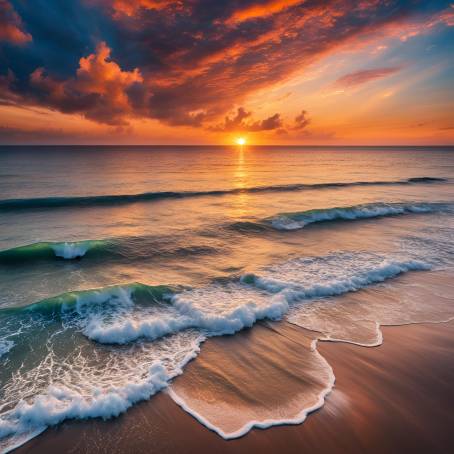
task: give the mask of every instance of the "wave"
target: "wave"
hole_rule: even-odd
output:
[[[71,260],[85,258],[107,258],[115,260],[135,260],[150,259],[157,257],[168,259],[191,256],[213,255],[219,253],[219,249],[203,244],[197,244],[189,246],[179,246],[174,237],[169,245],[169,239],[162,236],[154,237],[144,236],[142,237],[124,237],[99,240],[88,240],[72,242],[41,242],[12,248],[0,251],[0,265],[26,265],[38,261],[54,261],[58,259]]]
[[[105,419],[117,416],[137,402],[148,398],[166,386],[173,377],[181,373],[185,364],[197,355],[200,344],[206,337],[233,334],[264,319],[276,320],[281,318],[294,306],[309,299],[329,297],[352,291],[387,280],[405,272],[431,269],[429,264],[411,259],[365,253],[334,253],[327,256],[295,259],[262,269],[259,274],[248,274],[241,277],[233,277],[227,282],[214,282],[201,288],[187,289],[162,285],[155,286],[137,283],[67,293],[24,307],[0,310],[3,326],[17,321],[23,331],[13,341],[26,342],[34,335],[26,330],[26,317],[31,317],[47,330],[54,328],[45,350],[51,359],[42,359],[39,373],[51,375],[53,385],[24,396],[30,389],[34,390],[37,371],[31,369],[28,376],[22,372],[14,376],[8,389],[15,397],[9,401],[17,403],[0,415],[0,447],[9,450],[46,429],[65,420],[100,417]],[[66,364],[71,354],[70,349],[78,334],[94,341],[83,348],[93,347],[92,363],[87,364],[82,350],[75,348],[73,359],[82,365]],[[52,349],[53,342],[57,344],[66,359],[60,359]],[[105,361],[106,373],[99,374],[100,361]],[[97,350],[98,343],[118,346]],[[177,339],[189,332],[195,332],[193,337]],[[131,352],[137,345],[137,357],[131,356]],[[58,364],[59,372],[52,369],[51,364]],[[50,377],[46,376],[40,383],[49,383]],[[154,349],[149,356],[144,356],[149,348]],[[57,372],[63,375],[56,381],[54,376]],[[142,339],[150,342],[136,342]],[[26,348],[21,344],[19,350]]]
[[[361,272],[355,275],[338,279],[334,279],[328,282],[306,287],[298,282],[286,280],[281,280],[270,277],[262,277],[252,274],[246,275],[241,279],[245,282],[272,293],[276,293],[285,292],[286,299],[290,302],[297,301],[302,299],[321,298],[341,295],[345,293],[357,291],[372,284],[376,284],[410,271],[426,271],[431,269],[431,266],[427,263],[415,260],[399,261],[389,261],[387,260],[375,268]],[[299,266],[306,262],[299,262]]]
[[[139,383],[129,383],[122,386],[111,386],[105,393],[93,388],[91,397],[87,398],[77,391],[63,386],[51,385],[45,394],[40,394],[30,403],[24,400],[20,401],[15,408],[7,413],[6,417],[0,418],[0,444],[6,438],[5,453],[24,443],[49,427],[70,419],[101,418],[105,420],[118,416],[139,401],[145,400],[167,386],[170,378],[165,368],[159,361],[150,366],[148,376]]]
[[[220,196],[229,194],[279,192],[309,190],[363,186],[392,185],[405,185],[439,183],[447,182],[448,180],[443,178],[423,176],[425,177],[415,177],[403,180],[377,181],[334,182],[307,184],[301,183],[282,185],[256,186],[252,187],[205,191],[175,191],[147,192],[135,194],[117,194],[90,196],[65,196],[33,198],[7,199],[0,200],[0,211],[35,209],[48,208],[76,207],[125,204],[144,201],[152,201],[166,199],[172,199],[207,196]]]
[[[414,177],[406,180],[409,183],[430,183],[445,182],[448,180],[444,178],[434,177]]]
[[[266,269],[260,275],[250,274],[214,282],[202,288],[188,289],[178,286],[133,283],[65,293],[26,306],[0,309],[0,315],[37,314],[57,319],[76,317],[77,325],[83,334],[96,342],[110,344],[125,344],[141,338],[153,340],[191,328],[203,331],[206,336],[232,334],[264,319],[278,320],[288,311],[289,305],[301,300],[341,295],[394,277],[405,272],[431,269],[431,264],[413,259],[399,260],[363,253],[350,254],[342,253],[330,256],[296,259]]]
[[[436,212],[446,208],[446,204],[438,203],[370,203],[344,207],[337,207],[322,209],[315,209],[292,213],[284,213],[267,220],[271,223],[272,227],[278,230],[298,230],[312,223],[343,220],[349,220],[364,219],[415,213],[427,213]]]
[[[419,271],[432,269],[430,264],[416,260],[387,260],[372,258],[371,266],[361,262],[359,266],[348,255],[330,262],[325,262],[321,265],[337,266],[341,263],[348,268],[348,272],[343,274],[337,271],[325,278],[309,279],[308,268],[320,268],[320,263],[316,261],[311,266],[307,260],[294,260],[270,269],[262,276],[251,274],[244,275],[239,279],[223,285],[215,283],[200,289],[195,289],[166,294],[167,306],[156,311],[140,310],[135,314],[121,315],[118,319],[105,321],[103,317],[92,317],[83,327],[83,332],[90,339],[100,343],[111,344],[126,344],[141,338],[152,340],[188,329],[201,330],[206,336],[215,336],[231,334],[253,325],[259,320],[267,319],[274,320],[280,319],[289,310],[289,306],[301,300],[335,296],[358,290],[372,284],[376,284],[410,271]],[[134,303],[130,298],[126,298],[124,303],[132,308]]]
[[[73,312],[82,314],[84,310],[96,307],[98,305],[105,305],[113,307],[121,305],[131,306],[134,304],[145,304],[149,305],[153,302],[159,302],[163,303],[168,299],[168,295],[172,295],[179,287],[174,287],[166,285],[150,285],[134,282],[134,283],[114,285],[100,288],[68,292],[52,297],[24,306],[0,308],[0,315],[21,314],[32,313],[44,316],[59,316],[63,314],[67,315]]]
[[[0,251],[0,264],[21,263],[39,260],[46,260],[58,258],[69,260],[78,259],[86,255],[89,251],[92,253],[98,251],[105,250],[108,242],[101,240],[85,240],[87,241],[67,242],[41,242]]]

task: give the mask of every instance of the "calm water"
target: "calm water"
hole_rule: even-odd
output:
[[[165,387],[173,376],[181,373],[185,363],[197,354],[200,342],[208,336],[230,334],[253,325],[257,320],[285,318],[292,323],[322,332],[325,337],[372,345],[382,342],[377,323],[388,324],[446,320],[454,316],[452,276],[454,185],[454,148],[335,148],[107,147],[2,147],[0,155],[0,449],[8,449],[66,418],[113,417]]]

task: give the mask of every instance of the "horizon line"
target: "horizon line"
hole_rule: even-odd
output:
[[[79,144],[75,143],[51,144],[38,144],[34,143],[26,144],[0,144],[0,147],[222,147],[241,148],[276,147],[280,147],[321,148],[331,148],[335,147],[340,148],[356,148],[365,147],[372,148],[395,147],[454,147],[454,143],[440,144],[350,144],[278,144],[249,144],[241,146],[236,144]]]

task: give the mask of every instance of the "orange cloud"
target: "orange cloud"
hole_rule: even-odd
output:
[[[80,112],[87,118],[103,123],[114,125],[123,125],[127,124],[125,117],[132,112],[127,89],[136,84],[140,84],[144,81],[137,67],[132,71],[123,71],[118,64],[110,60],[110,48],[102,41],[97,47],[96,52],[80,59],[76,77],[65,81],[59,81],[45,74],[43,67],[36,69],[30,76],[30,82],[34,90],[36,99],[45,99],[48,107],[53,107],[67,113]]]
[[[115,12],[123,14],[129,16],[136,14],[138,10],[142,9],[153,9],[160,10],[172,5],[182,6],[182,1],[166,0],[138,0],[134,1],[128,0],[112,0],[112,7]]]
[[[245,7],[234,12],[225,23],[231,24],[235,24],[252,19],[262,17],[266,17],[282,11],[298,4],[303,3],[302,0],[269,0],[261,4],[257,4]]]
[[[32,36],[23,30],[22,20],[13,7],[7,0],[0,0],[0,41],[7,41],[16,44],[23,44],[32,40]]]

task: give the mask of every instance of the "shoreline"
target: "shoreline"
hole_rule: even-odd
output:
[[[159,393],[146,402],[140,403],[118,418],[107,421],[98,420],[69,421],[50,429],[12,452],[19,453],[107,452],[111,453],[170,452],[192,453],[216,450],[220,453],[244,453],[259,450],[272,453],[280,450],[291,453],[312,450],[323,453],[400,452],[411,449],[415,452],[447,452],[454,449],[454,416],[451,410],[454,400],[454,388],[450,385],[454,379],[454,321],[437,324],[419,324],[387,327],[383,325],[384,343],[377,347],[363,347],[352,344],[323,341],[318,342],[317,350],[333,369],[336,380],[333,390],[326,397],[323,407],[310,413],[304,423],[297,425],[277,425],[263,430],[256,427],[240,438],[225,440],[201,424],[177,405],[166,392]],[[175,380],[175,384],[194,390],[196,384],[190,380],[201,375],[204,357],[230,344],[229,352],[244,346],[255,327],[239,336],[208,339],[202,349],[200,356],[189,364],[184,374]],[[297,385],[290,374],[280,393],[287,398],[286,389]],[[222,388],[209,390],[216,399],[216,392],[228,391]],[[219,371],[226,373],[221,360]],[[269,382],[273,377],[268,376],[263,383]],[[261,388],[258,392],[270,392]],[[252,387],[261,385],[253,383]]]

